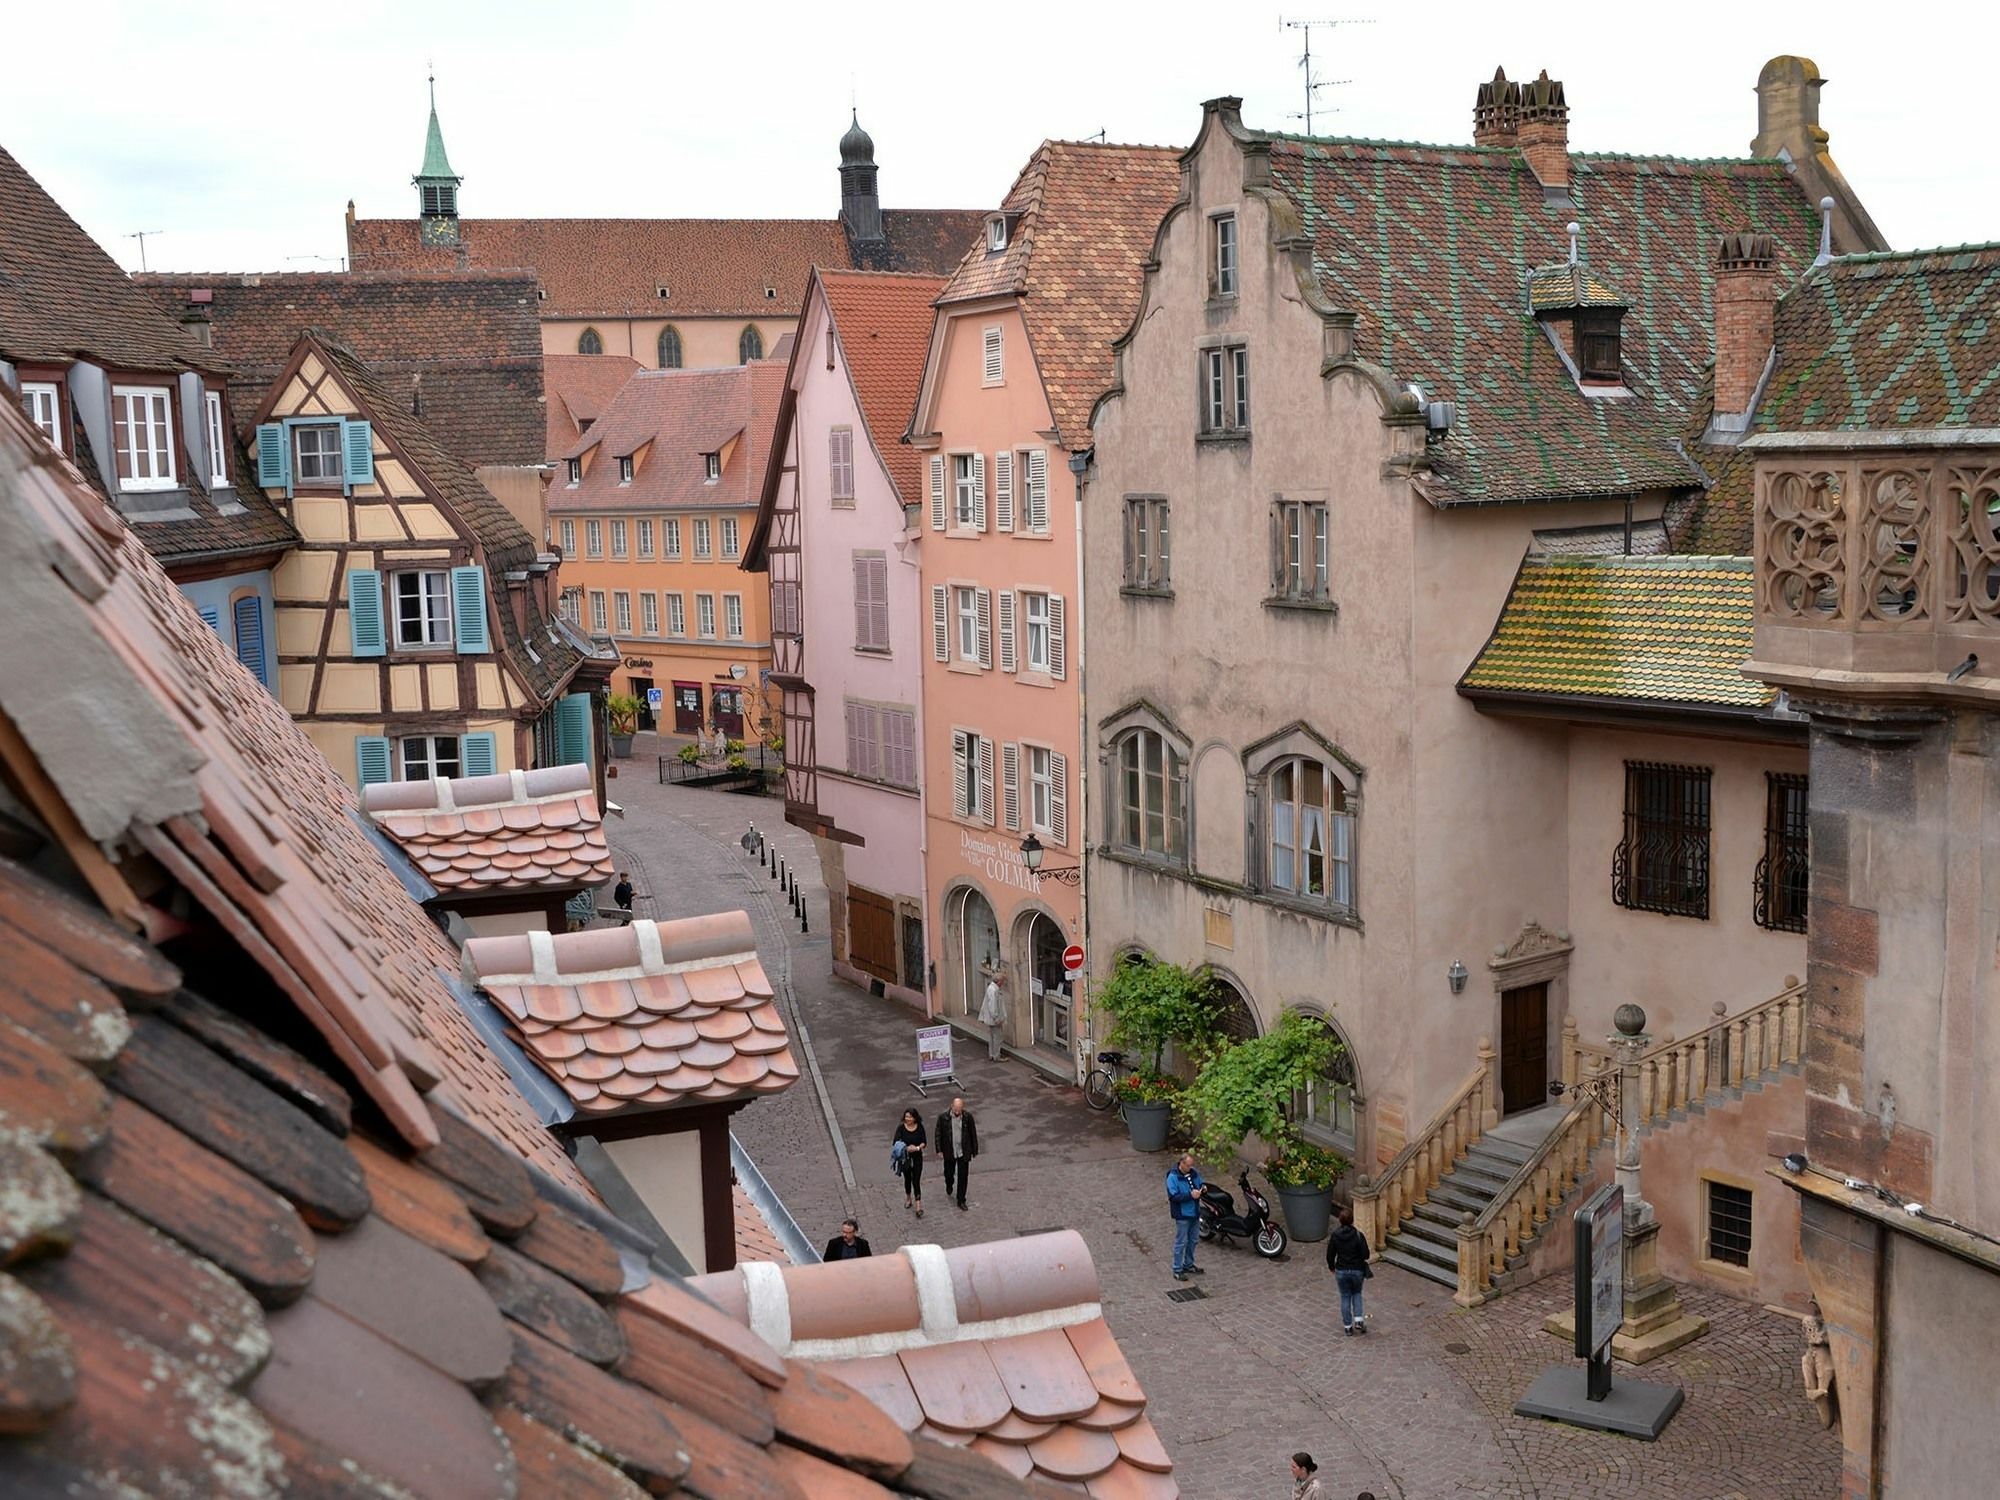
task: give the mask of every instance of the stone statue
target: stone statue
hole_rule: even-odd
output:
[[[1832,1426],[1835,1414],[1834,1369],[1828,1336],[1819,1304],[1814,1300],[1809,1302],[1809,1310],[1804,1320],[1803,1329],[1807,1347],[1802,1358],[1802,1374],[1807,1396],[1814,1406],[1823,1428]]]

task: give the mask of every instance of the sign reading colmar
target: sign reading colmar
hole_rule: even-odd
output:
[[[961,828],[960,837],[960,854],[966,863],[979,870],[991,881],[1013,886],[1038,895],[1042,888],[1040,876],[1027,869],[1017,847],[1002,839],[983,837]]]

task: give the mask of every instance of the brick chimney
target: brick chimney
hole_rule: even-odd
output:
[[[1476,97],[1474,120],[1474,144],[1483,147],[1510,148],[1516,145],[1520,118],[1521,86],[1507,80],[1503,69],[1498,67],[1491,82],[1479,84]]]
[[[1544,69],[1536,79],[1519,87],[1519,121],[1516,143],[1545,192],[1567,193],[1571,183],[1567,145],[1567,108],[1562,82],[1551,80]]]
[[[1771,234],[1743,231],[1719,236],[1716,252],[1714,297],[1715,319],[1714,387],[1713,410],[1718,417],[1747,415],[1773,346],[1775,302],[1774,242]]]

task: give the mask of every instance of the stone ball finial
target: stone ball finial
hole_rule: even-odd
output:
[[[1646,1016],[1644,1010],[1636,1004],[1627,1003],[1618,1007],[1614,1013],[1613,1021],[1614,1027],[1620,1034],[1629,1037],[1635,1037],[1643,1034],[1646,1024]]]

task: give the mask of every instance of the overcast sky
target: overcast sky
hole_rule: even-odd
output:
[[[980,207],[995,203],[1043,137],[1186,144],[1207,96],[1238,93],[1253,127],[1301,130],[1300,37],[1269,4],[1004,0],[998,4],[550,0],[357,0],[315,15],[270,3],[58,1],[10,8],[0,69],[0,140],[122,264],[137,268],[140,229],[154,270],[326,270],[340,265],[347,200],[364,216],[411,216],[425,122],[427,65],[435,63],[441,117],[466,216],[831,216],[838,209],[837,146],[852,95],[875,142],[886,205]],[[1373,18],[1313,34],[1316,69],[1329,80],[1317,133],[1444,142],[1468,141],[1474,88],[1499,64],[1521,79],[1544,68],[1567,85],[1574,148],[1699,156],[1743,154],[1755,128],[1754,80],[1767,57],[1793,51],[1815,59],[1826,78],[1822,114],[1836,160],[1896,248],[2000,239],[2000,184],[1981,145],[1991,132],[1995,8],[1951,3],[1781,6],[1689,0],[1660,5],[1301,0],[1300,16]]]

